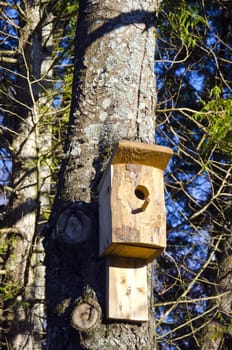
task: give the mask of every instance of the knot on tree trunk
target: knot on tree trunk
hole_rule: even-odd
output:
[[[79,206],[75,205],[71,205],[71,206],[62,211],[59,216],[56,222],[55,233],[55,238],[65,243],[72,245],[79,244],[83,243],[87,241],[90,235],[92,228],[92,223],[91,219]]]
[[[101,322],[101,314],[102,316],[101,308],[98,302],[96,295],[92,289],[88,287],[87,288],[83,297],[79,299],[78,300],[72,312],[71,317],[71,325],[76,329],[82,332],[87,332],[91,331],[97,327]]]

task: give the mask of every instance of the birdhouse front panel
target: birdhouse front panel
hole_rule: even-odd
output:
[[[112,243],[130,243],[134,245],[148,245],[160,247],[165,247],[166,242],[165,231],[165,213],[163,193],[163,175],[161,170],[147,166],[143,166],[135,164],[118,164],[113,166],[113,174],[111,198],[112,218]]]

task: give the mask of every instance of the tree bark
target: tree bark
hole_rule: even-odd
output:
[[[105,294],[106,260],[98,255],[98,211],[97,186],[115,143],[121,139],[137,140],[148,143],[154,142],[156,92],[154,74],[154,56],[155,36],[153,30],[153,19],[157,5],[152,1],[118,1],[113,3],[108,0],[95,1],[81,1],[76,40],[76,49],[75,70],[70,123],[58,191],[45,241],[47,274],[48,349],[108,349],[142,349],[150,350],[156,348],[154,337],[154,317],[152,295],[152,265],[148,269],[148,278],[149,322],[133,323],[122,321],[110,321],[106,319],[106,298]]]

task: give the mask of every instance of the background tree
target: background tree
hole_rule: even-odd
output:
[[[190,1],[167,2],[163,4],[159,18],[159,39],[157,55],[156,71],[158,75],[159,96],[157,137],[160,142],[170,145],[177,151],[172,161],[170,172],[167,180],[168,196],[167,195],[169,238],[168,249],[160,261],[159,277],[156,281],[155,288],[156,296],[159,300],[160,321],[158,322],[160,334],[161,348],[180,349],[198,348],[207,349],[227,349],[231,341],[231,224],[231,84],[231,39],[228,28],[229,24],[227,19],[231,9],[229,3],[216,1],[197,3]]]
[[[1,337],[2,347],[18,349],[41,349],[44,343],[45,335],[45,283],[44,250],[42,244],[41,232],[43,224],[50,212],[50,187],[56,171],[54,167],[60,161],[56,158],[54,163],[52,158],[57,154],[52,150],[58,148],[57,130],[62,131],[57,125],[60,119],[57,108],[59,103],[53,104],[53,98],[61,92],[53,89],[56,85],[57,78],[62,75],[62,68],[57,69],[56,65],[63,60],[68,51],[68,59],[65,64],[71,62],[68,34],[64,39],[63,34],[72,23],[72,12],[76,13],[77,6],[65,1],[58,4],[51,2],[42,4],[35,1],[16,3],[10,1],[1,3],[1,45],[0,56],[2,77],[1,82],[1,128],[3,139],[1,146],[1,166],[5,182],[1,184],[1,200],[3,212],[1,226],[1,306]]]

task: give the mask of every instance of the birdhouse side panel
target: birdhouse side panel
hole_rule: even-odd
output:
[[[111,167],[110,167],[104,177],[99,193],[99,230],[100,234],[99,235],[99,254],[102,255],[107,248],[111,245],[112,241],[112,223],[111,200]]]

